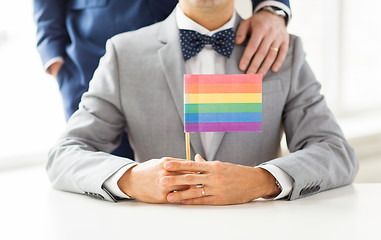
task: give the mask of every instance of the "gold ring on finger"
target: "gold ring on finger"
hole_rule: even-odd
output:
[[[270,50],[273,50],[277,52],[280,50],[277,48],[272,46],[271,45]]]
[[[201,187],[201,192],[203,198],[205,195],[205,193],[204,186]]]

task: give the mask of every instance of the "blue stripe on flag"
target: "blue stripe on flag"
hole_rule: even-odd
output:
[[[243,113],[185,113],[185,120],[184,118],[185,123],[203,123],[224,122],[261,122],[262,120],[262,113],[260,112],[245,112]]]

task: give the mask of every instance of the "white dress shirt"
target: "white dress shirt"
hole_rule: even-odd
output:
[[[227,58],[215,51],[211,45],[205,45],[205,47],[195,56],[186,61],[185,62],[185,74],[226,74],[226,66]],[[176,20],[179,29],[193,30],[205,35],[212,36],[214,33],[231,28],[235,29],[234,25],[236,17],[236,11],[230,20],[224,25],[218,29],[213,31],[210,31],[195,22],[186,16],[182,11],[178,4],[176,7]],[[292,188],[293,179],[289,175],[279,168],[273,165],[267,164],[263,164],[258,166],[268,171],[275,177],[282,187],[282,190],[280,194],[273,199],[283,198],[289,194]],[[104,187],[113,194],[122,198],[130,198],[121,191],[117,185],[117,182],[124,172],[134,165],[130,164],[122,168],[107,180],[104,182]],[[208,159],[214,133],[212,132],[202,132],[200,134],[203,148],[206,156],[202,156],[209,161],[215,160],[213,159]]]

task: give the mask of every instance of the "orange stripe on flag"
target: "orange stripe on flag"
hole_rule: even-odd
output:
[[[261,93],[262,91],[262,84],[186,84],[185,89],[185,93],[237,93]]]

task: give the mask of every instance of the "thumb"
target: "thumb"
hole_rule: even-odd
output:
[[[200,154],[196,154],[195,157],[195,162],[205,162],[207,161],[203,158],[202,158]]]

